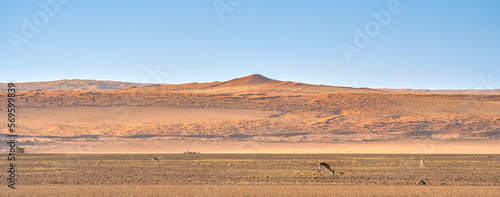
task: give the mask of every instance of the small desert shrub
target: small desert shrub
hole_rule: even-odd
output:
[[[20,153],[21,154],[25,152],[25,148],[23,147],[21,147],[17,146],[16,148],[16,152]]]
[[[182,154],[201,154],[198,152],[193,152],[187,151]]]

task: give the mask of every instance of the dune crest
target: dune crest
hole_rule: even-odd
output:
[[[259,74],[253,74],[251,75],[234,79],[224,82],[221,83],[215,86],[238,86],[255,85],[272,84],[279,83],[279,81],[271,79]]]

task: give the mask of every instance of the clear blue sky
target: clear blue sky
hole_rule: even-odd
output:
[[[243,0],[238,4],[238,0],[105,0],[73,0],[66,3],[54,0],[12,1],[2,0],[0,4],[0,82],[14,81],[18,82],[66,79],[90,79],[138,82],[153,82],[174,83],[220,81],[257,73],[276,79],[318,84],[358,87],[385,88],[464,89],[487,88],[499,88],[500,76],[500,0],[461,1],[457,0],[401,0],[396,13],[389,12],[388,3],[394,7],[393,0],[360,0],[356,1],[338,0]],[[371,32],[370,43],[364,46],[355,44],[356,27],[366,34],[366,25]],[[380,13],[387,12],[391,14],[390,22],[384,25],[371,15],[371,10]],[[349,62],[341,49],[341,42],[359,49],[358,53],[351,54]],[[56,12],[52,3],[45,10],[39,3],[58,2]],[[225,12],[214,9],[214,2],[219,2],[219,9],[232,9]],[[36,28],[37,32],[30,31],[29,25]]]

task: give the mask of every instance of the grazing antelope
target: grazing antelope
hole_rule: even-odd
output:
[[[324,168],[329,171],[330,171],[332,176],[334,176],[334,174],[335,170],[332,170],[329,165],[329,164],[322,162],[318,164],[318,171],[321,175],[321,170]]]
[[[424,166],[424,159],[421,159],[420,166],[420,168],[423,168]]]
[[[160,161],[155,157],[151,159],[153,160],[153,161],[157,163],[160,163]]]

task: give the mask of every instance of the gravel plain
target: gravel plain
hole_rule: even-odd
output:
[[[494,196],[500,192],[500,155],[433,155],[381,154],[25,154],[19,156],[16,162],[18,178],[15,190],[9,189],[5,178],[0,181],[6,187],[0,191],[0,196],[167,196]],[[319,174],[317,170],[317,162],[327,162],[335,171],[335,176],[325,173]],[[425,161],[424,168],[419,167],[421,158]],[[427,185],[418,185],[419,180],[424,180]],[[7,166],[7,161],[0,161],[1,166]],[[160,162],[156,162],[151,158],[157,158]]]

